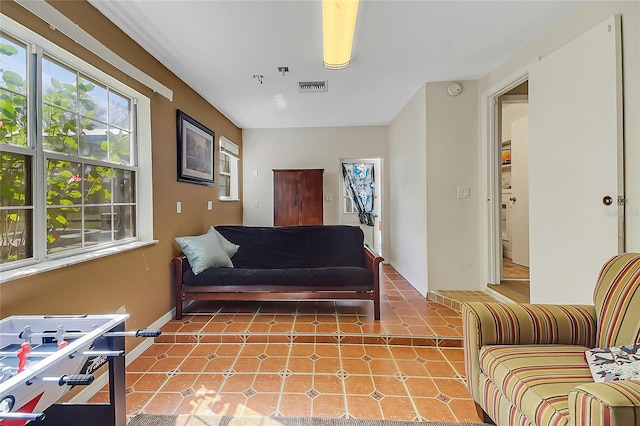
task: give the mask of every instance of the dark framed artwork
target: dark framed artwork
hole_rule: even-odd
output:
[[[182,111],[177,110],[177,163],[178,181],[198,184],[212,186],[214,185],[214,160],[215,133]]]

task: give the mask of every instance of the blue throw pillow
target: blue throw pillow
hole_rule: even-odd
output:
[[[239,245],[233,243],[228,240],[221,234],[216,230],[214,226],[211,226],[208,232],[211,233],[215,233],[219,239],[222,247],[227,254],[231,258],[236,254],[240,247]]]
[[[183,252],[191,264],[192,270],[196,275],[209,268],[226,267],[233,268],[233,264],[229,257],[221,245],[220,240],[215,233],[209,233],[198,236],[176,237],[175,239],[182,249]]]

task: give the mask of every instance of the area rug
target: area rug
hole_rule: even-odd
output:
[[[163,415],[139,414],[132,419],[128,426],[486,426],[482,423],[460,423],[438,422],[418,422],[379,420],[329,418],[307,417],[244,417],[222,416],[174,415]]]

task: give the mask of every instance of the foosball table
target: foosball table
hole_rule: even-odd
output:
[[[40,425],[72,425],[89,424],[97,426],[124,426],[126,422],[125,377],[125,336],[154,337],[160,335],[160,330],[125,331],[124,326],[128,314],[108,315],[46,316],[11,316],[0,321],[0,426],[21,426],[33,421]],[[80,404],[56,403],[71,387],[91,384],[94,379],[93,372],[108,362],[110,402],[105,404]]]

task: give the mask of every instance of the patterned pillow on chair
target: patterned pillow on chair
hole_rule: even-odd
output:
[[[617,380],[640,380],[640,343],[621,346],[605,348],[597,348],[589,350],[585,352],[585,357],[593,376],[595,382],[605,382]]]

